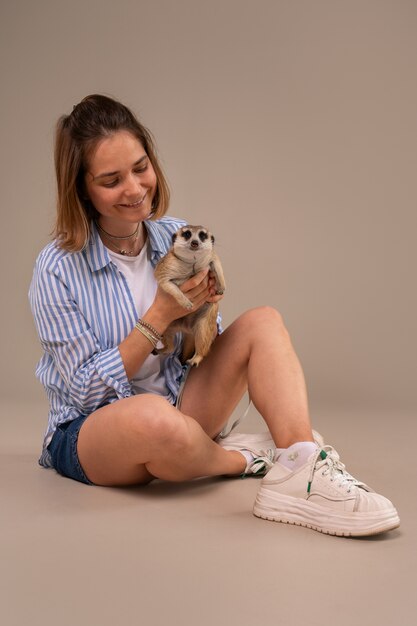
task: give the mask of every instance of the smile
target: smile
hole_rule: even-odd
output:
[[[134,203],[128,204],[120,204],[119,206],[130,208],[136,208],[142,205],[146,197],[147,193],[146,191],[145,193],[141,200],[138,201]]]

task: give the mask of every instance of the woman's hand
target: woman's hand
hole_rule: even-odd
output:
[[[180,286],[180,290],[186,295],[188,299],[192,301],[194,305],[192,312],[197,311],[205,302],[214,303],[220,302],[224,295],[216,293],[216,281],[215,276],[211,271],[203,270]],[[202,275],[202,280],[195,285],[193,284],[194,279],[200,281],[199,276]],[[185,315],[186,315],[191,311],[186,311]]]
[[[189,310],[178,304],[174,297],[166,292],[159,286],[153,303],[148,312],[158,324],[156,327],[162,333],[171,322],[198,310],[205,302],[217,302],[223,297],[215,294],[215,281],[213,276],[209,274],[209,268],[201,271],[183,283],[179,288],[184,294],[193,304],[193,308]]]
[[[216,286],[216,281],[214,273],[210,271],[208,277],[209,275],[209,282],[208,284],[209,288],[209,292],[210,294],[206,301],[212,303],[216,303],[220,301],[223,297],[223,294],[217,294],[215,284]]]
[[[174,297],[158,286],[154,301],[150,307],[143,316],[143,319],[153,326],[162,336],[169,325],[173,321],[196,311],[206,302],[214,303],[220,301],[223,295],[216,295],[215,278],[207,267],[181,285],[180,289],[193,304],[193,308],[188,310],[178,304]],[[119,348],[128,378],[132,377],[148,356],[152,346],[149,341],[139,334],[137,330],[133,329],[129,336],[120,344]],[[142,340],[141,351],[138,354],[138,340]]]

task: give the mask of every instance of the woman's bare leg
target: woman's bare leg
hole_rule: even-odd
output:
[[[88,478],[97,485],[110,486],[148,483],[155,477],[171,481],[186,481],[197,477],[229,474],[239,474],[244,471],[246,464],[240,453],[224,450],[211,439],[194,419],[182,413],[162,398],[154,395],[141,395],[121,400],[101,408],[88,417],[80,430],[77,449],[81,465]]]
[[[121,485],[147,483],[155,477],[173,481],[181,481],[203,476],[242,474],[246,466],[245,458],[238,452],[224,450],[211,440],[220,432],[247,388],[256,407],[264,418],[278,447],[286,447],[297,441],[313,441],[308,410],[306,389],[302,370],[280,316],[273,308],[263,307],[249,311],[236,320],[215,342],[210,353],[197,368],[193,368],[186,383],[180,411],[158,396],[144,395],[121,400],[97,410],[83,423],[78,440],[78,453],[83,470],[91,481],[100,485]]]
[[[266,422],[277,447],[287,447],[298,441],[313,441],[308,406],[306,386],[302,369],[280,315],[274,308],[260,307],[249,311],[242,315],[217,338],[209,354],[198,367],[191,370],[185,386],[181,410],[195,418],[212,437],[220,432],[247,388],[254,404]]]

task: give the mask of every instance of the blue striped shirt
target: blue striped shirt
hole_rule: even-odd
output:
[[[126,279],[112,261],[93,223],[91,238],[86,248],[80,252],[72,253],[59,248],[54,241],[44,248],[37,259],[29,292],[29,298],[38,334],[44,352],[36,368],[36,374],[45,388],[50,406],[42,453],[38,463],[46,467],[51,467],[50,455],[47,448],[58,425],[81,416],[88,415],[103,405],[134,395],[131,385],[127,377],[118,346],[134,327],[138,317],[132,295]],[[173,233],[186,222],[177,219],[166,217],[159,220],[144,222],[147,230],[151,255],[150,259],[153,268],[171,246]],[[164,374],[169,394],[169,402],[175,403],[184,369],[179,359],[182,342],[182,334],[177,334],[174,352],[164,360]]]

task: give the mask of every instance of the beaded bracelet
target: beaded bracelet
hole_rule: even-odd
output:
[[[162,335],[150,324],[140,318],[139,319],[137,323],[141,326],[147,328],[158,340],[162,342],[163,340],[163,335]]]
[[[143,326],[138,322],[137,322],[135,326],[135,328],[139,331],[149,340],[152,345],[154,350],[156,349],[159,339],[153,335],[151,333],[147,328]]]

